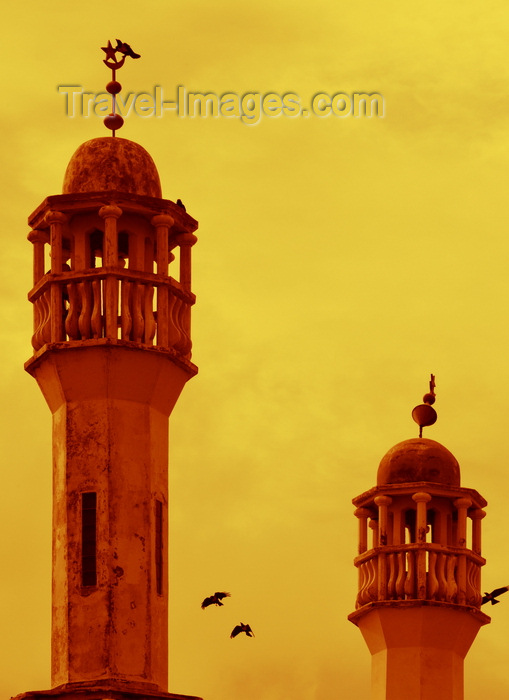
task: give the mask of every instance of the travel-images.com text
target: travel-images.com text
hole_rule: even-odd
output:
[[[340,92],[332,95],[322,92],[317,93],[310,99],[308,107],[303,107],[299,96],[294,93],[277,94],[272,92],[265,94],[254,92],[247,92],[242,95],[230,92],[219,95],[212,93],[187,92],[184,86],[177,86],[176,100],[164,100],[163,90],[161,86],[155,86],[152,93],[146,92],[130,92],[123,98],[119,94],[115,96],[116,112],[125,118],[133,113],[142,118],[152,117],[161,118],[167,113],[173,113],[180,118],[211,117],[237,118],[247,125],[257,125],[263,116],[273,118],[284,116],[293,118],[314,116],[323,118],[330,116],[340,118],[350,117],[359,118],[384,117],[385,111],[384,97],[378,93]],[[65,111],[67,116],[88,118],[92,116],[105,117],[112,112],[112,96],[105,92],[97,93],[85,92],[81,85],[59,85],[56,90],[65,97]]]

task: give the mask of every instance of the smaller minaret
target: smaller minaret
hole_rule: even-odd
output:
[[[463,700],[463,669],[464,659],[481,626],[491,621],[481,610],[481,567],[486,563],[481,554],[481,523],[487,502],[476,490],[460,487],[460,468],[454,456],[440,443],[422,437],[422,428],[436,422],[436,413],[431,405],[435,401],[433,374],[429,393],[424,396],[424,403],[414,409],[412,414],[420,429],[420,437],[397,444],[384,456],[380,464],[375,487],[353,499],[359,524],[359,553],[354,562],[359,572],[359,585],[355,612],[348,617],[360,629],[372,656],[372,700]]]

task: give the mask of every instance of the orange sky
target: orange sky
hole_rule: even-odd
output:
[[[475,488],[489,501],[484,527],[485,589],[509,583],[507,532],[509,342],[507,261],[508,257],[506,173],[509,162],[509,8],[504,0],[413,4],[400,1],[273,3],[131,2],[23,2],[2,9],[3,134],[0,385],[3,399],[3,487],[0,491],[1,611],[0,695],[49,687],[51,495],[50,415],[36,384],[21,368],[30,355],[31,309],[25,297],[31,285],[31,253],[26,218],[47,195],[60,193],[67,161],[81,142],[107,133],[99,118],[67,118],[57,85],[82,85],[86,91],[102,91],[109,78],[99,47],[119,36],[143,56],[127,63],[118,76],[126,91],[150,91],[159,84],[171,100],[179,84],[194,92],[295,92],[305,102],[317,92],[377,92],[385,96],[385,118],[264,118],[254,127],[226,118],[130,117],[119,135],[137,141],[151,153],[159,169],[165,198],[181,198],[200,225],[194,259],[193,358],[201,372],[185,389],[171,420],[171,691],[203,696],[207,700],[325,700],[369,697],[369,654],[358,630],[345,617],[355,608],[357,525],[350,499],[374,485],[379,460],[393,444],[418,434],[409,412],[426,391],[430,372],[436,373],[438,423],[425,434],[445,444],[461,462],[463,486]],[[509,602],[503,599],[467,657],[465,700],[506,700]],[[221,589],[233,592],[224,608],[199,609],[204,596]],[[240,620],[250,623],[257,638],[229,640],[229,632]]]

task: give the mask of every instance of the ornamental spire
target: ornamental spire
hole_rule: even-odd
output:
[[[129,44],[117,39],[117,44],[114,48],[109,39],[106,47],[101,47],[107,57],[102,61],[112,70],[112,80],[106,85],[106,89],[112,96],[112,111],[104,120],[105,126],[112,131],[112,136],[115,137],[115,131],[121,128],[124,122],[122,116],[116,113],[116,95],[121,91],[122,86],[116,79],[116,71],[120,69],[124,64],[126,57],[128,56],[134,59],[142,57],[133,51]],[[117,60],[116,53],[121,53],[121,58]]]
[[[432,406],[435,402],[436,398],[435,391],[435,377],[432,373],[429,384],[429,392],[424,395],[423,399],[423,403],[415,407],[412,411],[412,418],[419,426],[419,437],[422,438],[422,431],[423,427],[430,426],[436,422],[437,418],[437,414],[435,410]]]

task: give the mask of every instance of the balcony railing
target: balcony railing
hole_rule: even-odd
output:
[[[180,283],[170,277],[131,270],[98,268],[88,271],[45,274],[29,295],[29,299],[34,305],[34,331],[31,343],[36,351],[48,343],[105,338],[130,341],[147,346],[156,346],[173,350],[182,357],[189,358],[191,353],[190,322],[190,312],[195,300],[193,293],[183,289]]]
[[[357,608],[372,602],[398,600],[422,600],[439,601],[481,607],[480,572],[485,560],[470,550],[431,543],[413,543],[380,547],[364,552],[354,560],[359,572],[359,589],[356,604]]]

